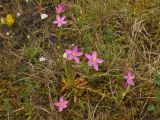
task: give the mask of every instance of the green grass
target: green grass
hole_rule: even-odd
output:
[[[9,13],[13,15],[15,20],[14,26],[10,27],[0,24],[0,119],[5,120],[67,120],[141,120],[153,120],[160,119],[160,103],[159,81],[160,61],[160,0],[86,0],[66,1],[67,8],[64,14],[67,18],[68,23],[66,27],[59,28],[51,22],[55,17],[55,13],[53,7],[58,4],[61,0],[31,0],[27,3],[23,0],[0,0],[0,17],[4,17]],[[85,59],[81,57],[80,60],[84,61],[79,64],[72,62],[67,62],[62,56],[66,48],[72,48],[72,44],[80,46],[84,52],[90,53],[94,50],[98,52],[98,57],[104,59],[104,63],[100,65],[100,71],[97,72],[92,68],[88,66]],[[123,71],[133,70],[136,75],[135,84],[126,91],[123,85]],[[69,102],[69,106],[60,114],[57,108],[53,106],[53,102],[57,101],[60,96],[64,96]],[[46,13],[50,16],[44,20],[40,20],[40,13]],[[46,61],[40,63],[39,58],[42,56],[47,57]],[[17,11],[23,15],[16,17]],[[7,31],[11,34],[9,36],[5,35]],[[64,90],[64,80],[67,86]],[[40,6],[45,9],[40,10]]]

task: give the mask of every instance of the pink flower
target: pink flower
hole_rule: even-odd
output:
[[[65,49],[65,53],[69,56],[67,56],[67,60],[71,60],[74,59],[75,61],[75,62],[79,63],[78,55],[79,56],[80,56],[84,53],[80,52],[78,52],[78,47],[76,46],[72,49],[74,50]]]
[[[97,58],[97,52],[95,51],[93,51],[92,55],[86,53],[85,55],[88,60],[88,64],[89,66],[93,66],[95,70],[99,71],[98,70],[98,64],[102,64],[100,63],[104,62],[104,60]]]
[[[67,21],[65,21],[65,16],[61,17],[58,15],[57,14],[56,19],[57,20],[53,21],[53,23],[58,25],[58,27],[62,26],[63,24],[67,24]]]
[[[124,73],[124,77],[126,80],[124,84],[124,87],[127,88],[130,86],[133,86],[134,84],[133,78],[134,80],[135,78],[135,74],[133,72],[129,71]]]
[[[69,101],[64,100],[63,97],[60,97],[59,102],[55,102],[54,105],[58,107],[59,112],[62,112],[63,110],[63,109],[67,108],[68,102]]]
[[[60,4],[56,6],[55,5],[55,10],[57,14],[59,14],[65,11],[65,5],[62,3]]]

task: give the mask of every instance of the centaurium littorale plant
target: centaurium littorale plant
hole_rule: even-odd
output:
[[[66,16],[65,18],[65,16],[61,17],[60,15],[56,15],[56,20],[53,21],[54,24],[57,24],[58,27],[62,27],[60,26],[67,24],[67,21],[65,21]]]
[[[78,63],[80,62],[78,58],[79,56],[83,55],[83,52],[79,51],[78,52],[78,47],[76,45],[72,50],[68,49],[65,49],[65,52],[67,55],[66,59],[69,60],[73,60]]]
[[[97,52],[95,51],[94,50],[92,54],[90,54],[86,53],[85,55],[88,60],[88,64],[89,66],[93,66],[96,71],[98,71],[99,70],[98,65],[104,62],[105,61],[99,58],[97,58]]]
[[[56,6],[55,7],[55,11],[58,15],[59,14],[65,11],[65,4],[63,3],[61,3]]]
[[[68,101],[66,100],[61,96],[59,100],[59,102],[55,102],[54,105],[55,106],[57,106],[59,111],[60,112],[61,112],[65,109],[66,109],[68,105]]]
[[[134,86],[134,81],[133,81],[135,78],[135,74],[133,72],[129,71],[128,71],[124,73],[125,83],[124,82],[124,87],[127,88],[130,86]]]

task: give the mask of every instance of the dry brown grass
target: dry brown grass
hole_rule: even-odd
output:
[[[156,95],[159,88],[154,82],[157,71],[160,71],[160,0],[88,0],[66,1],[67,5],[67,10],[65,14],[69,24],[65,27],[59,29],[51,23],[55,15],[53,7],[61,1],[55,0],[33,0],[28,3],[23,2],[26,0],[0,0],[0,16],[4,16],[8,13],[14,15],[16,23],[13,27],[8,27],[0,25],[0,98],[0,119],[17,120],[66,120],[156,120],[160,119],[159,102]],[[98,72],[88,68],[85,63],[79,64],[66,64],[62,56],[65,48],[71,48],[72,44],[81,46],[84,51],[90,52],[95,49],[98,53],[99,57],[104,59],[105,63],[101,66],[101,70]],[[135,86],[131,87],[124,97],[122,94],[124,93],[122,73],[128,70],[134,71],[136,75]],[[71,79],[83,79],[88,83],[81,86],[75,84],[62,91],[62,81],[67,79],[65,68],[72,70]],[[57,108],[53,107],[53,103],[60,95],[64,95],[69,101],[69,108],[58,114]],[[39,14],[42,12],[49,14],[49,18],[45,20],[41,20]],[[154,105],[156,109],[152,113],[147,110],[147,105]],[[48,61],[42,62],[38,61],[40,56],[45,56]],[[17,10],[23,15],[17,18],[16,17]],[[6,32],[10,32],[10,36],[6,36]],[[30,38],[27,37],[29,34]]]

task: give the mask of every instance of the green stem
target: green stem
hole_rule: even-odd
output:
[[[67,81],[71,86],[73,83],[72,70],[72,63],[70,61],[67,65],[65,62],[65,71],[67,79]]]

